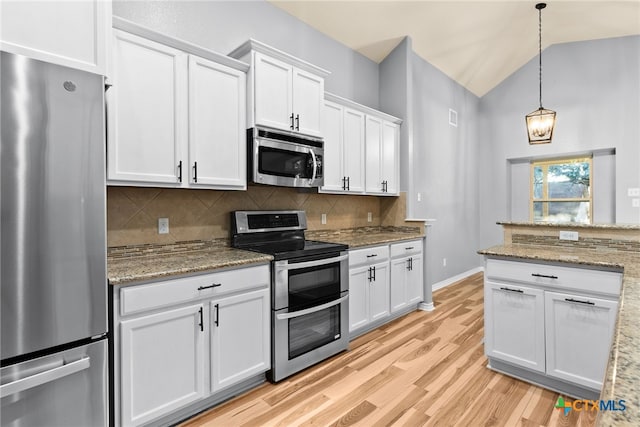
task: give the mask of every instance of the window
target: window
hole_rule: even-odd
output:
[[[561,223],[565,222],[592,223],[592,206],[592,158],[588,158],[579,158],[531,162],[531,175],[530,219],[535,222],[546,222]]]

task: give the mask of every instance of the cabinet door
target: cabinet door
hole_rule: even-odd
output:
[[[121,406],[123,426],[139,425],[169,413],[179,408],[204,397],[204,361],[205,349],[202,322],[203,304],[198,304],[124,321],[120,323],[121,341],[120,351],[121,371]]]
[[[617,314],[617,301],[555,292],[545,292],[546,341],[547,355],[547,375],[562,379],[597,390],[601,389],[606,368]]]
[[[324,184],[320,189],[324,191],[343,191],[343,107],[327,100],[324,105],[324,111],[322,123],[322,132],[324,136],[324,157],[323,162],[324,180]]]
[[[315,75],[299,69],[293,68],[293,80],[292,97],[295,130],[308,135],[321,136],[321,125],[323,109],[324,93],[324,79]]]
[[[344,175],[348,177],[348,192],[363,193],[365,188],[365,114],[349,108],[344,108],[343,128],[344,166]]]
[[[242,189],[246,188],[245,93],[246,78],[245,73],[190,54],[189,62],[189,184],[221,189]]]
[[[392,313],[399,311],[407,306],[407,287],[409,260],[408,256],[403,258],[393,259],[391,263],[390,300],[390,308]]]
[[[113,50],[113,85],[107,92],[108,150],[108,180],[136,181],[179,185],[179,163],[184,160],[182,168],[186,168],[186,159],[180,151],[185,146],[187,109],[186,98],[186,54],[180,51],[152,41],[114,29]]]
[[[389,262],[379,263],[372,266],[375,270],[373,272],[373,279],[369,284],[370,321],[381,319],[390,315],[390,309],[389,266]]]
[[[399,138],[399,126],[390,122],[384,121],[382,130],[381,165],[382,174],[380,179],[385,183],[383,187],[385,193],[392,195],[397,195],[399,187],[398,179],[399,175],[398,164],[399,154],[398,156]]]
[[[212,391],[217,391],[260,373],[267,371],[270,367],[270,300],[269,288],[254,291],[216,300],[210,302],[211,352],[211,379]]]
[[[366,116],[366,145],[365,149],[366,155],[366,164],[365,168],[366,172],[365,184],[367,193],[382,193],[381,162],[382,128],[382,120],[371,116]]]
[[[106,74],[109,37],[111,29],[111,2],[102,0],[87,0],[83,1],[3,1],[1,6],[0,21],[0,46],[3,51],[24,55],[36,59],[99,74]]]
[[[528,368],[535,371],[545,372],[545,343],[544,294],[543,290],[509,284],[507,285],[486,281],[484,290],[485,312],[485,354],[490,357]]]
[[[410,269],[406,273],[407,277],[406,282],[406,298],[409,305],[417,304],[424,300],[424,287],[423,264],[423,258],[421,255],[417,256],[410,257]]]
[[[254,107],[255,124],[289,131],[293,129],[292,85],[293,73],[293,67],[283,62],[256,52],[254,54]]]
[[[349,284],[349,328],[350,332],[366,325],[369,320],[369,282],[368,278],[369,266],[350,269]]]

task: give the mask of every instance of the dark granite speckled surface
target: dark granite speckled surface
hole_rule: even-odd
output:
[[[308,231],[305,235],[307,239],[346,244],[351,248],[355,248],[393,243],[399,241],[417,239],[424,237],[420,228],[406,227],[363,227],[361,228],[336,230],[334,231]]]
[[[528,245],[499,245],[477,252],[484,255],[534,261],[544,261],[614,268],[623,268],[623,283],[616,326],[604,383],[600,399],[617,401],[621,399],[626,401],[626,411],[599,411],[597,421],[597,426],[640,426],[640,254],[626,251],[574,249]]]

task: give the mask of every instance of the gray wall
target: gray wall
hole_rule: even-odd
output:
[[[264,1],[117,1],[113,1],[113,14],[170,36],[184,40],[226,55],[251,37],[332,72],[325,82],[325,90],[373,108],[378,108],[378,64],[321,33],[276,7]]]
[[[609,206],[607,212],[615,212],[615,223],[640,223],[640,209],[631,207],[631,200],[627,195],[627,187],[640,187],[640,44],[640,36],[625,37],[554,45],[543,51],[543,106],[557,111],[557,122],[552,144],[530,146],[527,141],[524,116],[538,107],[538,61],[536,57],[482,98],[479,105],[480,124],[478,137],[480,173],[480,248],[499,243],[502,239],[501,228],[494,223],[509,218],[510,210],[508,159],[545,157],[599,150],[608,151],[615,149],[615,165],[604,163],[602,167],[615,172],[614,185],[603,189],[602,179],[598,192],[615,190],[615,207]],[[594,188],[600,184],[594,181]]]
[[[479,249],[478,234],[479,172],[477,119],[480,99],[412,52],[412,87],[413,97],[412,106],[413,128],[413,190],[407,197],[413,199],[413,216],[420,218],[431,218],[436,220],[428,231],[426,265],[428,270],[427,281],[431,285],[479,266],[482,259],[475,253]],[[449,108],[458,112],[458,126],[454,127],[449,124]],[[417,201],[417,193],[421,193],[421,202]],[[443,265],[445,257],[448,264]]]

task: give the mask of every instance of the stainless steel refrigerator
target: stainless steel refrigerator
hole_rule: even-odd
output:
[[[0,424],[4,427],[70,426],[105,426],[108,422],[107,304],[105,222],[106,191],[105,186],[104,80],[102,76],[2,52],[0,62],[0,119],[1,139],[0,150],[1,262],[0,266],[1,312]]]

